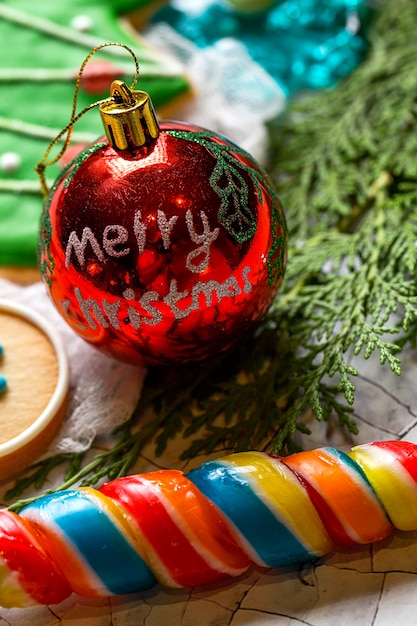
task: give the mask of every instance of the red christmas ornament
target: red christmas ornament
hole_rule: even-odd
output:
[[[221,136],[191,125],[173,122],[157,124],[149,96],[143,92],[130,90],[122,81],[113,81],[110,99],[99,107],[108,136],[85,150],[66,166],[49,194],[43,212],[39,243],[39,263],[42,275],[57,308],[76,333],[97,347],[122,360],[138,364],[167,365],[201,360],[228,349],[253,328],[266,312],[283,279],[286,257],[286,228],[281,206],[267,176],[248,154]]]

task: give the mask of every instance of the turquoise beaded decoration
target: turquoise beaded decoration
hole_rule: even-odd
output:
[[[267,8],[257,11],[239,11],[225,0],[214,0],[210,4],[203,3],[201,11],[197,12],[191,2],[177,4],[174,0],[154,14],[153,23],[165,22],[174,27],[176,31],[202,48],[212,45],[223,38],[232,37],[244,44],[254,61],[258,62],[275,80],[286,95],[290,96],[303,90],[333,87],[339,80],[350,73],[361,63],[368,49],[366,34],[367,28],[375,11],[365,0],[276,0],[268,4]]]

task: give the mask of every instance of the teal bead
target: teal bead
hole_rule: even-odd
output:
[[[5,392],[7,388],[7,382],[6,378],[2,375],[0,373],[0,394]]]
[[[206,9],[196,14],[195,10],[177,9],[174,4],[163,7],[154,16],[153,23],[167,22],[178,32],[201,48],[211,46],[224,37],[234,37],[244,44],[253,59],[257,62],[275,79],[286,95],[290,96],[303,90],[333,87],[339,80],[353,71],[362,61],[368,49],[366,32],[374,12],[367,4],[366,0],[276,0],[267,4],[267,8],[254,13],[233,10],[233,3],[218,0],[212,2]]]

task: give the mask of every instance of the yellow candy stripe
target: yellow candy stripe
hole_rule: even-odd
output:
[[[394,526],[401,530],[411,531],[417,529],[417,485],[396,457],[389,452],[376,446],[358,446],[353,448],[349,455],[362,469],[375,490]]]
[[[1,557],[0,559],[0,592],[1,606],[7,608],[11,608],[15,607],[20,608],[26,608],[37,604],[35,600],[29,595],[25,591],[20,584],[14,572],[11,572]]]
[[[275,459],[263,453],[255,452],[247,452],[245,453],[237,453],[225,459],[219,459],[223,463],[228,463],[240,468],[250,484],[253,491],[264,503],[281,523],[283,523],[296,538],[309,552],[319,555],[324,554],[332,549],[332,543],[304,487],[289,468],[284,465],[279,459]]]

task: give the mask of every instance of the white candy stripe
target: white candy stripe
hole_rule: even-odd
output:
[[[242,568],[234,568],[229,566],[223,561],[216,558],[205,546],[195,533],[193,528],[189,525],[184,517],[180,515],[176,507],[160,492],[158,495],[161,503],[172,520],[179,529],[187,538],[192,546],[199,554],[209,567],[218,572],[227,574],[233,577],[238,575],[246,571],[246,567]],[[229,519],[227,520],[227,524],[230,529]],[[225,517],[222,513],[221,517],[226,521]],[[257,559],[259,562],[259,555]]]
[[[417,484],[402,464],[393,451],[373,445],[362,445],[352,449],[352,457],[362,468],[369,475],[368,479],[373,483],[374,488],[388,515],[395,527],[402,530],[417,530]],[[366,468],[369,459],[369,470]]]
[[[33,506],[21,512],[21,517],[29,521],[41,530],[42,535],[46,536],[51,535],[57,537],[59,541],[65,545],[73,557],[88,583],[93,593],[99,596],[109,596],[113,595],[107,587],[103,583],[78,549],[71,541],[68,537],[54,521],[43,516],[38,509]],[[57,558],[52,555],[48,552],[49,557],[54,559],[56,564]],[[65,571],[59,568],[63,575],[64,579],[68,580],[65,575]],[[73,588],[72,580],[69,580],[70,587]]]

